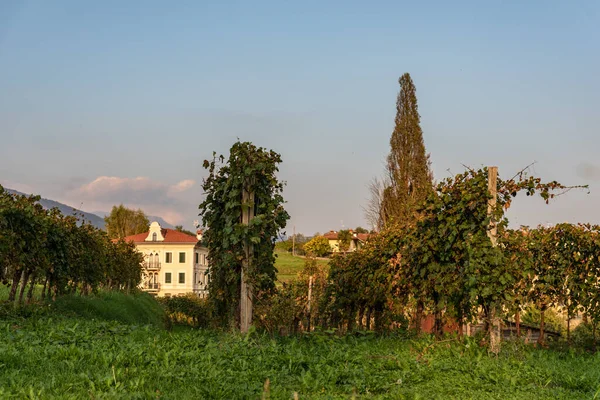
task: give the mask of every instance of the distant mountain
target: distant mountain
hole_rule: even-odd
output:
[[[163,228],[174,229],[174,226],[168,223],[163,219],[159,217],[155,216],[150,216],[148,215],[147,217],[150,222],[157,221],[160,225]]]
[[[58,208],[63,215],[72,215],[76,212],[78,219],[83,220],[90,223],[97,228],[104,229],[105,227],[104,219],[95,214],[86,212],[53,200],[49,199],[42,198],[39,202],[45,209]],[[27,195],[23,193],[12,189],[4,188],[9,193],[20,195]]]
[[[95,212],[86,212],[53,200],[42,198],[39,202],[45,209],[58,208],[63,215],[72,215],[77,212],[77,218],[81,220],[82,219],[87,222],[100,229],[105,229],[104,216],[108,215],[111,213],[99,211]],[[162,218],[154,216],[147,216],[150,222],[157,221],[164,228],[174,228],[173,226],[162,219]],[[27,195],[23,193],[15,190],[5,188],[6,191],[13,194],[22,195]]]

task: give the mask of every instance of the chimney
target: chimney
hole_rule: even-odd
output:
[[[197,236],[198,241],[201,241],[202,239],[203,233],[202,229],[198,229],[196,233],[197,233],[197,234],[196,238]]]

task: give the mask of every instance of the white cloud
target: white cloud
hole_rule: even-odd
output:
[[[185,191],[186,191],[191,188],[195,185],[195,181],[190,179],[186,179],[181,181],[174,185],[170,187],[170,193],[179,193]]]
[[[0,186],[1,184],[4,188],[11,189],[27,194],[37,194],[31,186],[7,180],[0,180]]]
[[[67,193],[68,200],[74,204],[83,203],[83,208],[90,210],[102,210],[109,211],[113,205],[123,204],[131,208],[140,208],[148,215],[154,215],[162,218],[173,225],[187,222],[184,216],[192,206],[196,199],[189,199],[184,192],[195,186],[195,180],[186,179],[172,185],[153,180],[147,177],[137,177],[133,178],[109,176],[100,176],[90,182],[86,183]]]

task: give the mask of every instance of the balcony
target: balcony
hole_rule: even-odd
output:
[[[155,283],[149,282],[151,283],[145,283],[143,286],[143,290],[147,292],[158,292],[160,289],[160,285],[159,283]]]
[[[145,270],[152,271],[157,271],[161,269],[161,263],[159,262],[152,261],[150,262],[144,262],[142,265]]]

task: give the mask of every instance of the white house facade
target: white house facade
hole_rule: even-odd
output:
[[[172,296],[193,293],[204,298],[208,294],[208,248],[201,246],[201,230],[194,236],[176,230],[161,228],[158,222],[152,222],[147,232],[125,237],[124,240],[134,243],[138,251],[144,255],[143,270],[143,277],[141,289],[157,296]]]

